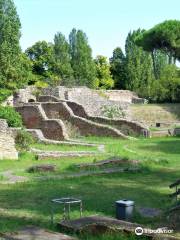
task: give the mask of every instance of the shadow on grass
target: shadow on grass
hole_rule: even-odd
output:
[[[178,172],[173,172],[169,175],[163,171],[156,171],[152,172],[131,174],[114,174],[101,176],[85,177],[70,179],[59,180],[37,181],[24,183],[13,185],[6,185],[2,188],[1,193],[0,202],[1,208],[9,209],[9,215],[10,216],[0,221],[0,229],[6,228],[11,230],[14,222],[11,218],[11,213],[16,213],[18,219],[19,215],[19,220],[15,222],[15,226],[22,225],[32,224],[41,225],[50,227],[51,200],[54,198],[67,197],[76,197],[83,200],[84,215],[100,214],[103,215],[115,216],[115,201],[117,200],[126,198],[135,201],[136,206],[150,207],[159,208],[165,211],[171,204],[168,194],[170,193],[168,186],[170,183],[177,179]],[[143,219],[134,218],[136,222],[143,223]],[[36,216],[30,220],[26,219],[27,215]],[[76,211],[74,217],[78,217],[80,212]],[[58,213],[62,212],[58,208]],[[148,224],[152,224],[151,219]]]
[[[160,141],[157,142],[153,144],[155,145],[145,146],[141,146],[137,148],[141,149],[154,152],[162,152],[170,154],[180,154],[180,137],[179,139],[177,138],[173,140],[172,141],[172,137],[171,140],[167,140],[169,139],[162,141],[164,140]]]
[[[170,104],[159,104],[159,106],[160,106],[165,110],[176,116],[177,119],[180,120],[180,104],[179,103],[175,104],[174,104],[168,103]]]
[[[41,222],[37,221],[34,219],[29,219],[26,217],[19,216],[15,216],[8,214],[3,214],[1,211],[0,224],[0,233],[5,232],[7,232],[12,231],[10,232],[16,231],[20,229],[25,226],[31,225],[42,226],[45,228],[45,224]]]

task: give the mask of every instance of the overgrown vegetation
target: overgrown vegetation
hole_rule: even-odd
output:
[[[116,118],[125,118],[125,114],[126,115],[123,109],[119,106],[108,106],[106,105],[102,107],[102,112],[105,117],[113,119]]]
[[[0,103],[2,103],[4,101],[11,95],[12,91],[7,89],[0,89]]]
[[[20,33],[21,23],[14,4],[12,0],[1,0],[0,7],[0,20],[1,24],[0,29],[1,34],[0,43],[0,91],[6,91],[6,89],[10,90],[14,90],[19,87],[26,85],[31,74],[31,63],[25,54],[21,50],[19,41],[20,39]]]
[[[99,89],[110,89],[114,87],[114,79],[113,81],[112,76],[110,70],[110,64],[108,62],[107,58],[103,56],[99,55],[100,56],[97,56],[95,60],[96,68],[96,80],[93,87]]]
[[[34,140],[31,134],[26,131],[22,129],[23,130],[19,130],[17,133],[15,140],[16,145],[17,149],[21,152],[28,151],[30,149],[30,145],[35,142],[34,141]]]
[[[130,32],[127,37],[125,47],[125,55],[120,48],[116,48],[113,53],[113,57],[110,59],[113,78],[115,82],[115,88],[124,89],[128,89],[136,92],[140,96],[146,98],[151,102],[179,102],[180,90],[180,77],[179,68],[175,65],[179,55],[179,46],[177,41],[180,37],[180,21],[173,21],[169,20],[156,26],[148,31],[138,29],[138,30]]]
[[[15,109],[13,107],[7,106],[6,107],[0,106],[0,119],[6,119],[9,127],[22,127],[22,119],[19,113],[15,111]]]
[[[55,86],[59,85],[74,86],[87,86],[91,88],[102,89],[125,89],[134,91],[141,97],[147,98],[151,102],[180,102],[180,73],[179,68],[175,65],[176,61],[180,59],[180,51],[178,39],[180,38],[180,21],[174,20],[169,20],[157,25],[151,29],[146,31],[139,29],[128,33],[125,44],[125,51],[124,54],[120,47],[114,48],[113,55],[108,62],[106,57],[100,55],[93,59],[92,54],[92,50],[89,44],[87,36],[82,30],[72,29],[67,40],[65,36],[60,32],[55,34],[53,43],[47,43],[45,40],[36,42],[23,53],[20,48],[20,32],[21,24],[13,0],[1,0],[0,11],[2,8],[1,21],[0,60],[1,64],[0,71],[0,102],[6,99],[7,96],[18,88],[30,85],[46,85]]]
[[[129,33],[126,40],[125,47],[125,54],[118,46],[114,51],[109,63],[106,57],[100,55],[93,61],[90,47],[85,33],[80,30],[73,29],[69,36],[69,43],[62,33],[57,33],[54,39],[54,43],[49,44],[44,41],[38,42],[26,51],[27,56],[31,59],[34,73],[51,85],[61,84],[66,85],[87,86],[98,89],[108,89],[112,88],[119,89],[125,89],[134,91],[141,97],[147,98],[151,102],[180,102],[180,73],[179,68],[175,65],[177,58],[179,61],[179,48],[177,43],[173,47],[173,38],[178,39],[180,32],[180,22],[170,20],[156,26],[148,31],[138,29]],[[163,44],[164,40],[168,46],[168,50]],[[173,32],[171,39],[167,37]],[[151,36],[152,42],[148,41]]]
[[[80,133],[78,128],[74,126],[71,122],[66,120],[67,121],[64,121],[65,126],[67,130],[68,136],[73,139],[74,138],[76,138],[80,136]]]

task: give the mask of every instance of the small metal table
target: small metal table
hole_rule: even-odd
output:
[[[62,204],[64,205],[63,210],[63,220],[67,220],[71,218],[70,217],[71,205],[75,204],[79,204],[80,216],[81,218],[82,216],[82,200],[74,198],[68,197],[67,198],[63,198],[53,199],[51,200],[52,204],[51,211],[51,222],[53,225],[54,221],[54,204]]]

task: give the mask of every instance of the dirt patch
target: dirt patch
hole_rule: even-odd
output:
[[[149,217],[151,218],[160,216],[162,213],[162,211],[158,209],[145,207],[140,207],[137,209],[141,216],[145,217]]]
[[[64,234],[59,233],[55,232],[51,232],[44,229],[41,229],[37,227],[31,226],[29,226],[18,232],[14,233],[0,234],[4,239],[19,240],[52,240],[50,239],[57,240],[75,240],[75,238],[73,238]]]
[[[13,184],[19,182],[24,182],[28,180],[28,178],[23,176],[17,176],[13,174],[13,171],[5,171],[7,172],[3,172],[2,171],[1,176],[4,176],[2,177],[8,180],[2,182],[6,183],[11,183]]]

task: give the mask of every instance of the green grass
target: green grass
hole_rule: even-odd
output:
[[[12,170],[17,174],[29,176],[32,180],[25,183],[18,183],[13,185],[3,184],[3,179],[0,178],[0,193],[1,191],[0,203],[1,209],[6,209],[6,211],[0,210],[1,217],[0,220],[0,231],[8,231],[15,230],[23,226],[31,224],[54,230],[57,229],[50,224],[51,199],[58,197],[72,196],[77,197],[83,200],[84,216],[97,214],[115,217],[115,211],[114,202],[118,199],[128,198],[134,200],[136,207],[149,207],[158,208],[165,212],[173,203],[167,195],[173,191],[168,189],[169,184],[179,178],[180,166],[180,138],[173,137],[131,140],[124,140],[107,138],[91,137],[83,139],[89,142],[99,143],[100,142],[105,144],[106,153],[96,157],[87,157],[67,159],[68,158],[53,160],[37,161],[33,155],[29,153],[22,154],[18,161],[12,161],[4,160],[0,162],[1,166],[1,171]],[[84,162],[92,162],[105,159],[111,156],[118,156],[122,158],[138,160],[142,166],[142,171],[138,173],[121,173],[108,175],[74,178],[70,179],[52,180],[40,181],[32,178],[39,174],[30,174],[25,171],[29,166],[42,163],[52,163],[57,165],[57,174],[71,172],[75,172],[74,164]],[[160,222],[164,226],[165,219],[151,219],[143,218],[136,212],[132,221],[154,227],[161,225]],[[62,209],[57,209],[56,220],[61,218]],[[72,217],[75,218],[79,216],[79,212],[76,208],[72,213]],[[88,235],[86,239],[103,239],[101,240],[111,239],[106,236],[101,238],[92,238]],[[113,240],[121,238],[112,237]],[[123,235],[122,239],[126,239]]]
[[[144,138],[136,140],[118,140],[103,138],[100,140],[106,145],[106,149],[108,154],[114,156],[119,156],[122,158],[132,159],[140,161],[141,163],[150,167],[170,168],[174,167],[176,169],[180,169],[180,161],[179,157],[180,151],[180,138],[170,137],[165,137],[163,138],[156,138],[144,139]],[[100,138],[94,137],[90,137],[86,140],[93,142],[98,142]]]

